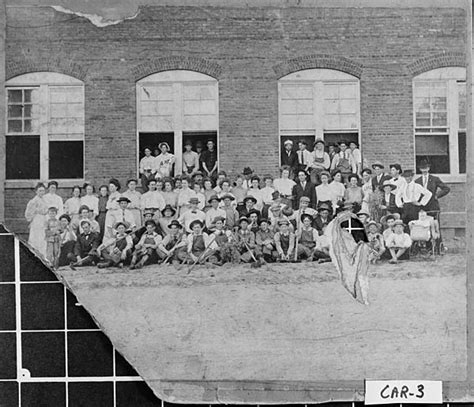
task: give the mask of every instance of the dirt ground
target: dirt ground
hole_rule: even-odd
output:
[[[65,268],[60,270],[61,276],[76,294],[80,302],[94,317],[118,349],[147,381],[158,386],[160,380],[301,380],[310,381],[379,379],[386,378],[453,380],[464,380],[466,364],[466,308],[465,257],[459,254],[447,254],[434,260],[425,261],[411,260],[394,265],[386,263],[370,267],[370,306],[357,303],[342,286],[332,263],[272,264],[254,269],[248,265],[213,267],[196,266],[188,275],[189,266],[148,266],[141,270],[83,268],[75,271]]]

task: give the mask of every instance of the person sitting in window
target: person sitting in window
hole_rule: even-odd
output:
[[[288,139],[284,141],[284,147],[281,153],[281,164],[282,168],[284,167],[288,167],[289,177],[293,178],[298,167],[298,158],[297,154],[293,149],[293,141]]]
[[[360,176],[361,175],[362,165],[362,156],[359,148],[357,143],[353,141],[352,140],[349,144],[349,148],[351,152],[353,158],[356,165],[356,169],[355,173]]]
[[[298,159],[298,166],[296,170],[297,171],[302,170],[308,172],[312,159],[312,153],[308,150],[307,149],[307,142],[304,140],[300,140],[298,143],[298,149],[296,153],[297,153]]]
[[[191,177],[199,171],[199,154],[192,150],[192,143],[190,140],[186,140],[184,144],[185,150],[183,154],[183,165],[182,172],[187,175]]]
[[[139,170],[141,182],[142,187],[144,192],[148,191],[148,182],[152,179],[154,179],[157,170],[156,167],[156,157],[152,156],[151,148],[144,148],[144,157],[140,161],[139,166]]]
[[[349,174],[348,177],[348,185],[345,192],[344,197],[344,201],[348,204],[352,204],[353,208],[353,212],[356,213],[360,210],[363,198],[362,188],[358,185],[359,181],[359,177],[355,174]]]
[[[162,153],[155,158],[155,164],[156,170],[155,179],[160,178],[168,177],[172,176],[173,168],[176,159],[174,155],[169,152],[170,150],[168,143],[164,142],[159,143],[159,148]]]
[[[314,151],[312,152],[308,167],[310,171],[310,178],[311,182],[315,185],[321,184],[320,177],[321,172],[329,170],[331,164],[329,156],[324,150],[325,146],[325,142],[321,139],[317,139],[314,144]]]
[[[217,174],[218,162],[217,152],[215,148],[214,140],[207,140],[207,150],[201,154],[200,159],[201,164],[206,176],[214,180],[217,178]]]
[[[77,220],[79,217],[79,209],[81,205],[81,187],[77,185],[75,186],[74,186],[72,190],[72,194],[71,198],[67,199],[64,204],[64,213],[69,215],[70,216],[72,220]]]
[[[349,181],[345,179],[352,173],[356,173],[357,169],[357,166],[354,159],[352,154],[345,141],[341,141],[338,146],[340,151],[336,154],[331,165],[331,170],[340,170],[342,177],[342,179],[348,182]]]

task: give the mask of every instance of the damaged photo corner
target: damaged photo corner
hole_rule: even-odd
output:
[[[38,370],[28,356],[29,336],[40,330],[27,322],[35,312],[25,308],[30,277],[44,267],[66,286],[76,308],[84,309],[112,344],[114,367],[102,376],[117,381],[116,359],[123,357],[134,372],[126,377],[144,381],[158,399],[172,403],[233,404],[306,404],[333,401],[364,402],[366,380],[441,381],[443,402],[472,402],[474,374],[473,325],[473,240],[472,43],[472,8],[469,2],[424,1],[417,6],[367,0],[330,2],[257,1],[251,6],[235,1],[155,1],[103,3],[59,2],[55,5],[2,0],[0,56],[1,97],[0,184],[0,256],[14,271],[4,271],[0,289],[15,291],[11,324],[0,318],[0,341],[9,334],[20,338],[13,349],[12,375],[0,378],[22,386],[42,382],[64,382],[71,401],[72,382],[91,378],[73,367],[71,315],[63,303],[65,369],[50,373],[47,360]],[[38,320],[46,307],[38,305]],[[46,296],[34,298],[49,304]]]

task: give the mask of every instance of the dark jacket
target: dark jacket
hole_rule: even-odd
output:
[[[288,156],[286,149],[283,149],[281,153],[281,165],[287,165],[291,168],[293,173],[295,171],[298,165],[298,157],[296,151],[291,151],[291,152]]]
[[[323,235],[324,231],[324,227],[328,225],[331,222],[332,218],[331,216],[328,216],[327,221],[323,221],[323,219],[319,216],[321,215],[316,215],[316,216],[313,221],[312,226],[317,230],[319,235]]]
[[[372,185],[372,190],[375,191],[382,185],[383,185],[384,181],[390,180],[392,178],[391,176],[384,173],[381,177],[380,182],[378,181],[376,176],[372,177],[371,183]]]
[[[310,208],[316,208],[316,202],[317,204],[315,185],[309,181],[307,181],[304,190],[299,180],[293,187],[292,192],[293,200],[294,198],[293,204],[293,208],[297,209],[299,206],[300,199],[304,196],[310,199]]]
[[[100,245],[100,241],[99,234],[95,232],[92,232],[87,236],[83,233],[78,236],[74,249],[75,256],[85,257],[91,252],[95,252],[99,245]]]
[[[385,198],[385,193],[382,193],[381,204],[387,207],[386,211],[390,212],[391,213],[399,212],[399,209],[396,204],[396,198],[395,194],[392,193],[391,192],[389,201],[387,202]]]
[[[439,211],[440,209],[438,199],[446,195],[450,192],[450,188],[445,184],[443,183],[439,177],[429,174],[428,176],[428,180],[426,188],[432,193],[432,197],[428,203],[424,208],[427,211]],[[423,186],[423,177],[421,176],[414,181]]]

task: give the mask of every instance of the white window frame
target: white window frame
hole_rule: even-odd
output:
[[[183,132],[216,132],[217,136],[217,145],[218,163],[220,162],[219,133],[219,92],[218,81],[214,78],[205,74],[193,71],[183,70],[170,70],[152,74],[140,80],[136,83],[136,96],[137,125],[136,144],[137,148],[136,161],[136,173],[139,174],[139,135],[148,131],[142,130],[141,115],[141,105],[140,92],[143,87],[156,85],[156,84],[172,86],[173,96],[173,102],[175,107],[172,122],[171,128],[161,128],[158,126],[153,132],[174,132],[174,154],[176,158],[174,169],[175,175],[182,174],[182,168]],[[185,84],[187,85],[212,84],[214,87],[216,108],[215,117],[216,128],[187,128],[184,123],[184,95],[183,88]]]
[[[415,87],[417,83],[431,83],[436,82],[441,83],[445,83],[447,87],[447,123],[450,168],[450,174],[434,174],[440,177],[446,182],[457,183],[462,183],[466,182],[466,174],[459,174],[459,159],[458,134],[460,130],[459,125],[459,82],[466,81],[466,69],[462,67],[448,67],[435,69],[421,74],[414,77],[412,83],[413,126],[413,141],[416,150],[416,123],[415,98]],[[415,149],[413,158],[414,168],[416,168],[416,151]],[[436,133],[418,133],[421,134],[431,134],[435,135]]]
[[[315,68],[295,72],[287,75],[278,80],[278,123],[279,145],[279,156],[281,156],[281,137],[298,135],[305,136],[314,134],[315,139],[320,138],[324,140],[324,134],[339,133],[358,133],[358,145],[361,146],[361,130],[360,107],[360,80],[356,77],[346,73],[337,70],[320,68]],[[351,129],[325,129],[324,122],[325,111],[324,110],[324,84],[340,84],[343,83],[356,83],[356,98],[357,108],[356,112],[357,128]],[[282,85],[286,84],[304,84],[313,86],[313,95],[318,95],[319,97],[313,99],[314,103],[313,114],[313,128],[307,129],[296,129],[290,130],[286,129],[282,129],[282,114],[281,107]]]
[[[40,177],[37,179],[22,179],[18,180],[10,179],[5,181],[6,188],[26,188],[33,187],[37,182],[41,181],[46,182],[49,178],[49,141],[83,141],[83,159],[85,163],[85,124],[80,135],[60,137],[56,136],[50,137],[49,132],[50,104],[50,95],[49,91],[50,87],[67,86],[76,86],[82,88],[82,98],[85,106],[85,96],[84,83],[77,79],[67,75],[51,72],[37,72],[20,75],[5,82],[6,87],[5,106],[8,106],[8,90],[23,89],[38,89],[39,121],[39,131],[27,134],[35,135],[39,135],[40,141]],[[68,187],[84,182],[84,173],[82,178],[66,179],[60,179],[61,186]],[[6,116],[5,129],[6,136],[17,136],[28,135],[25,133],[8,133],[8,119]],[[82,121],[85,123],[85,108],[82,111]]]

